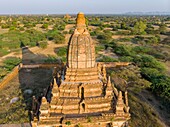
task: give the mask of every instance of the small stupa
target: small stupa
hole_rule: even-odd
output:
[[[67,14],[63,17],[66,19],[70,19],[72,17],[68,14]]]

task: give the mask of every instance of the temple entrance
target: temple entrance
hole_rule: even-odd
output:
[[[82,87],[81,90],[81,98],[83,101],[84,97],[84,87]]]
[[[85,112],[85,105],[86,104],[82,103],[82,110],[83,108],[82,112]]]

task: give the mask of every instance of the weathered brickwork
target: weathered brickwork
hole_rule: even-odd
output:
[[[96,63],[95,58],[95,48],[94,44],[86,27],[85,22],[85,18],[83,13],[78,13],[76,21],[76,28],[73,34],[70,39],[67,59],[68,61],[65,66],[60,69],[62,70],[54,71],[54,79],[48,89],[47,92],[41,100],[41,105],[36,117],[36,114],[32,122],[32,126],[43,126],[63,127],[68,126],[73,127],[77,127],[81,126],[86,127],[123,127],[127,126],[127,122],[130,118],[129,109],[128,103],[127,92],[123,93],[117,90],[117,88],[112,84],[109,76],[107,76],[105,66],[100,63]]]

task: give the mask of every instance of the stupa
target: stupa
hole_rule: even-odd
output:
[[[91,37],[86,27],[84,13],[78,13],[76,21],[76,28],[70,39],[68,46],[68,50],[67,61],[66,65],[61,67],[60,71],[55,71],[53,80],[46,93],[42,98],[40,102],[40,106],[35,104],[33,107],[34,109],[34,118],[32,122],[32,127],[67,127],[65,126],[74,127],[123,127],[127,126],[127,122],[130,118],[129,108],[128,103],[127,92],[123,93],[117,90],[111,82],[110,77],[106,73],[105,64],[97,63],[95,59],[95,46]]]
[[[63,17],[66,19],[70,19],[72,17],[68,14],[67,14]]]

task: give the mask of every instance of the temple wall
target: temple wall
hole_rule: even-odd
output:
[[[93,97],[102,96],[103,94],[102,95],[103,91],[103,86],[102,82],[98,82],[94,83],[82,83],[81,85],[77,83],[78,84],[66,83],[62,84],[59,89],[60,89],[60,97],[77,97],[81,98],[83,95],[86,99],[86,97]]]

